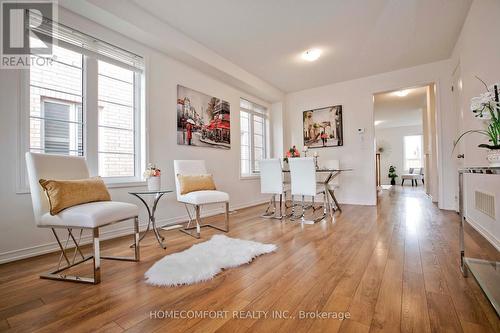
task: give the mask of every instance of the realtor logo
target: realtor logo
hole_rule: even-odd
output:
[[[31,65],[46,65],[52,63],[53,33],[55,16],[57,5],[54,1],[1,1],[1,16],[2,20],[1,29],[1,58],[0,67],[18,69],[27,68]]]

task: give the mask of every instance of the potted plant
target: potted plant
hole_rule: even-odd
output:
[[[479,78],[478,78],[485,86],[487,91],[479,96],[471,99],[471,106],[470,108],[476,118],[481,119],[485,121],[485,129],[477,130],[469,130],[461,134],[455,142],[453,150],[455,149],[459,142],[466,134],[477,133],[487,137],[488,139],[488,143],[478,145],[477,147],[489,149],[487,157],[490,166],[499,167],[500,165],[500,114],[499,83],[489,87]]]
[[[391,185],[396,185],[395,177],[396,178],[399,176],[396,173],[396,167],[391,165],[389,168],[389,172],[388,176],[391,180]]]

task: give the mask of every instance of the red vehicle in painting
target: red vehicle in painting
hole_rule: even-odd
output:
[[[220,101],[216,105],[213,112],[213,119],[206,125],[202,125],[202,140],[209,140],[215,143],[223,143],[230,144],[230,114],[229,103],[225,101]]]

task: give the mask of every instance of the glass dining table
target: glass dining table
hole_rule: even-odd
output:
[[[325,207],[328,211],[331,217],[333,217],[333,214],[337,211],[341,212],[342,210],[340,205],[337,200],[333,186],[331,186],[334,179],[340,175],[343,172],[353,171],[353,169],[344,169],[322,168],[321,167],[316,169],[316,174],[323,175],[325,176],[323,180],[319,180],[318,183],[322,183],[326,196],[325,201],[326,207]],[[286,174],[291,172],[288,170],[283,170],[283,171]]]

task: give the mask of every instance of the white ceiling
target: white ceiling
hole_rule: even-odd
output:
[[[408,89],[408,95],[404,97],[397,96],[394,92],[390,92],[378,94],[375,95],[374,108],[374,117],[376,129],[391,128],[405,126],[413,126],[422,125],[422,109],[426,108],[427,101],[426,87],[420,87],[418,88]]]
[[[272,0],[255,0],[251,1],[233,0],[132,0],[136,5],[237,65],[286,92],[295,91],[432,62],[449,58],[472,0]],[[309,63],[300,59],[300,52],[313,47],[322,48],[323,54],[317,62]]]

